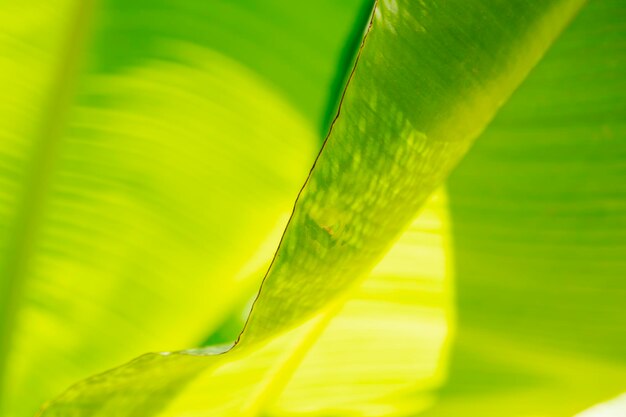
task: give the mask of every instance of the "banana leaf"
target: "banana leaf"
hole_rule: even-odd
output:
[[[1,7],[5,29],[2,78],[20,80],[8,87],[0,155],[4,191],[0,197],[0,301],[0,407],[9,417],[33,414],[34,407],[72,381],[145,351],[163,350],[78,383],[40,410],[41,416],[254,416],[319,415],[374,416],[453,415],[568,416],[624,390],[623,262],[623,155],[620,149],[624,116],[624,6],[617,0],[591,2],[513,98],[504,104],[584,2],[573,0],[480,3],[391,0],[372,2],[322,2],[310,5],[273,1],[162,2],[59,2],[52,7],[39,1]],[[237,343],[183,351],[226,324],[238,331],[247,312],[239,305],[261,286]],[[503,105],[502,111],[448,182],[448,198],[440,191],[416,220],[411,221]],[[298,197],[323,132],[332,127]],[[289,219],[289,203],[297,199]]]

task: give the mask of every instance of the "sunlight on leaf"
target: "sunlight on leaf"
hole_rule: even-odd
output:
[[[61,45],[71,6],[50,12],[33,1],[33,8],[17,8],[32,25],[3,25],[6,35],[1,78],[23,80],[7,83],[11,100],[4,101],[0,148],[3,186],[0,207],[1,332],[0,361],[4,381],[4,416],[32,415],[39,404],[74,381],[146,351],[190,347],[219,322],[239,290],[236,274],[285,210],[289,209],[311,163],[317,139],[309,124],[250,70],[216,52],[176,40],[161,40],[158,57],[141,55],[134,64],[109,72],[92,61],[76,82],[74,105],[66,111],[67,127],[54,139],[57,143],[44,165],[34,155],[49,144],[35,144],[37,121],[46,124],[45,92],[51,88],[58,59],[56,42]],[[30,167],[38,173],[25,184]],[[24,259],[19,274],[13,272],[19,259]],[[219,291],[221,295],[207,302],[207,295]],[[18,230],[21,224],[30,231],[28,235]],[[42,191],[30,197],[31,187]],[[3,10],[2,18],[14,16]]]
[[[575,417],[626,417],[626,394],[622,394],[621,396],[597,405],[576,415]]]
[[[348,71],[363,30],[362,21],[370,5],[367,0],[323,0],[302,4],[282,0],[252,1],[138,0],[134,1],[21,0],[0,3],[0,82],[2,89],[0,132],[0,414],[4,417],[32,416],[38,406],[74,381],[145,352],[193,347],[216,328],[251,284],[243,267],[274,225],[284,228],[279,216],[290,209],[319,145],[319,130],[326,130],[327,107],[338,99],[336,90]],[[325,20],[321,35],[316,21]]]
[[[418,209],[445,177],[581,5],[582,1],[534,1],[519,3],[500,1],[488,4],[468,4],[459,0],[435,6],[430,2],[406,2],[380,2],[356,70],[342,102],[341,113],[300,197],[284,237],[238,345],[231,351],[215,356],[203,356],[211,351],[146,355],[129,364],[79,383],[44,410],[43,416],[151,416],[158,412],[200,373],[228,363],[219,369],[226,381],[263,342],[293,328],[323,311],[325,315],[309,324],[313,335],[331,315],[327,310],[368,274],[415,215]],[[229,398],[247,387],[230,380],[233,390],[228,393]],[[257,402],[253,401],[244,411],[254,414]],[[223,397],[219,403],[226,408],[230,401]],[[207,404],[221,399],[207,398]]]
[[[406,0],[392,3],[382,2],[376,10],[356,71],[346,91],[340,114],[301,194],[279,250],[241,337],[247,343],[254,343],[287,329],[313,314],[370,270],[434,189],[440,184],[491,119],[581,5],[582,1],[529,2],[514,5],[508,2],[497,2],[488,6],[450,3],[433,8]],[[466,71],[467,60],[473,61],[474,71]],[[503,27],[499,20],[506,16],[509,26]],[[486,40],[476,41],[478,33]]]
[[[439,191],[429,201],[419,215],[346,304],[322,335],[295,373],[269,414],[275,416],[317,412],[330,415],[348,415],[385,416],[414,414],[433,400],[429,394],[421,395],[415,393],[434,389],[445,379],[447,359],[447,343],[451,339],[454,326],[452,288],[453,277],[452,264],[453,257],[449,241],[450,229],[445,192]]]
[[[408,389],[421,389],[438,385],[445,373],[446,347],[450,336],[452,300],[448,235],[449,231],[445,193],[438,192],[364,283],[349,299],[331,307],[310,322],[258,349],[232,352],[226,355],[204,357],[212,362],[212,369],[201,376],[177,398],[160,416],[217,416],[224,415],[255,416],[279,397],[279,402],[269,414],[280,414],[316,404],[316,408],[352,413],[367,408],[370,416],[376,410],[405,409],[419,409],[429,402],[428,398],[406,397],[402,403],[397,397]],[[158,355],[171,363],[181,379],[196,375],[198,356]],[[152,379],[167,373],[140,359],[134,366],[148,366],[153,372]],[[351,363],[350,369],[337,375],[337,362],[344,364]],[[402,302],[398,304],[395,295],[399,289],[406,292]],[[380,380],[381,369],[394,374],[388,378]],[[193,354],[212,354],[211,349],[187,352]],[[357,351],[352,348],[355,338],[362,340]],[[71,415],[69,411],[59,408],[60,415]],[[380,326],[372,327],[369,320],[376,320]],[[104,415],[114,409],[99,409]],[[70,390],[65,397],[71,399],[74,393]],[[335,352],[330,357],[326,354],[329,350]],[[196,359],[189,363],[185,358]],[[179,372],[186,367],[186,373]]]
[[[447,202],[444,193],[438,192],[362,285],[342,303],[324,312],[311,322],[257,350],[243,354],[236,351],[220,358],[214,369],[201,376],[159,416],[255,416],[260,414],[277,415],[317,411],[346,415],[392,415],[422,409],[431,399],[411,396],[400,397],[407,391],[436,387],[444,377],[447,352],[446,346],[450,336],[452,302],[450,284]],[[399,290],[405,294],[399,303],[396,297]],[[273,407],[269,407],[277,398],[279,402]],[[388,375],[381,379],[381,372]]]
[[[214,327],[237,290],[236,273],[243,261],[251,255],[282,211],[289,207],[310,160],[315,139],[296,115],[238,66],[220,56],[178,45],[177,56],[190,61],[184,66],[155,62],[146,69],[140,69],[118,76],[95,76],[81,88],[85,103],[76,108],[56,166],[31,263],[29,279],[26,283],[19,317],[30,326],[15,335],[11,389],[19,390],[20,383],[28,384],[34,369],[47,369],[50,374],[68,372],[66,363],[51,359],[49,351],[55,339],[55,349],[82,361],[75,364],[75,372],[83,372],[87,361],[98,367],[111,362],[97,362],[99,357],[121,358],[162,347],[182,348],[196,342],[210,327]],[[203,98],[220,89],[222,98],[219,107]],[[288,162],[277,164],[269,149],[279,149]],[[250,109],[246,124],[239,123],[242,108]],[[219,291],[221,296],[206,305],[206,295]],[[204,141],[205,136],[220,137],[223,132],[229,132],[222,140]],[[244,147],[232,138],[247,138]],[[185,277],[184,281],[172,286],[175,277]],[[156,265],[145,264],[147,259],[160,260]],[[233,172],[232,166],[246,166]],[[90,285],[80,285],[87,277]],[[111,344],[115,338],[125,343]]]

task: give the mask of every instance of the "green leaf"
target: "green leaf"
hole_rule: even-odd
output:
[[[445,194],[439,191],[358,289],[336,305],[316,316],[315,320],[257,350],[250,350],[243,354],[233,351],[229,360],[197,378],[160,416],[224,416],[289,415],[314,412],[331,415],[386,415],[411,412],[421,409],[432,400],[429,396],[402,398],[398,395],[409,387],[422,389],[438,386],[444,375],[452,313],[451,269],[449,264],[449,230]]]
[[[93,56],[100,67],[113,71],[141,61],[142,55],[170,60],[168,49],[163,47],[166,40],[176,40],[203,46],[233,59],[251,69],[288,100],[298,111],[306,117],[322,137],[328,130],[328,111],[333,109],[345,82],[346,73],[352,68],[352,62],[371,11],[373,0],[317,0],[313,2],[295,2],[284,0],[211,0],[210,4],[200,0],[132,0],[102,0],[99,9],[101,29],[95,39]],[[318,25],[323,22],[323,31]]]
[[[451,246],[451,232],[446,192],[439,190],[426,204],[417,217],[358,289],[351,293],[349,300],[311,349],[267,414],[272,416],[299,415],[315,412],[322,415],[358,415],[379,416],[414,415],[433,401],[432,395],[428,392],[445,380],[449,346],[454,330],[453,270]]]
[[[410,221],[419,207],[448,173],[581,5],[582,1],[530,1],[519,3],[496,1],[484,4],[455,1],[443,3],[388,0],[378,4],[371,29],[331,133],[301,194],[276,256],[238,345],[222,355],[206,355],[207,351],[147,355],[127,365],[76,385],[44,410],[43,416],[149,416],[158,412],[201,372],[221,367],[237,367],[246,355],[253,355],[260,344],[304,322],[325,309],[367,275]]]
[[[441,404],[426,416],[475,415],[488,416],[571,416],[585,408],[620,394],[626,387],[626,316],[624,306],[626,295],[626,121],[626,4],[619,0],[591,1],[494,121],[449,182],[457,284],[459,326],[448,385],[443,391]]]
[[[457,3],[429,8],[418,4],[390,1],[381,3],[376,10],[372,30],[363,49],[357,70],[347,89],[340,114],[298,201],[275,260],[261,289],[259,297],[242,335],[242,340],[252,343],[291,327],[326,304],[334,295],[345,290],[371,269],[434,189],[445,177],[495,113],[501,102],[509,96],[581,3],[576,1],[543,2],[512,5],[508,2],[460,7]],[[509,25],[504,29],[499,19],[507,19]],[[474,71],[466,71],[470,58]]]
[[[318,130],[338,76],[345,71],[347,51],[342,51],[363,1],[321,2],[307,6],[310,16],[332,15],[322,40],[314,27],[302,25],[301,9],[276,1],[257,18],[258,6],[249,1],[233,7],[230,1],[113,1],[27,0],[0,4],[0,81],[3,91],[0,126],[0,415],[8,417],[32,416],[41,403],[62,391],[68,384],[145,352],[193,347],[220,323],[249,278],[242,269],[272,229],[284,229],[284,220],[305,178],[319,145]],[[313,82],[303,90],[301,80],[285,77],[291,63],[313,58],[316,65],[303,64],[297,75]],[[253,55],[260,43],[267,45],[263,61]],[[235,51],[252,59],[243,63],[234,59]],[[216,40],[228,38],[233,42],[218,49]],[[207,16],[218,19],[222,26],[207,23]],[[305,119],[295,107],[308,111]]]

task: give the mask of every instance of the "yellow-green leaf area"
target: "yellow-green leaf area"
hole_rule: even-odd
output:
[[[147,355],[130,364],[78,384],[43,412],[43,416],[153,415],[163,409],[172,398],[200,373],[226,362],[227,368],[241,357],[253,353],[262,343],[303,323],[329,308],[368,274],[407,226],[425,200],[444,179],[475,139],[581,6],[582,1],[549,1],[470,3],[459,1],[445,2],[380,1],[373,15],[371,26],[330,134],[296,203],[294,212],[239,343],[233,350],[211,357],[212,350],[162,355]]]

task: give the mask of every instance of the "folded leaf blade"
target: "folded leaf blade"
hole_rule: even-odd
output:
[[[220,356],[194,356],[182,352],[162,358],[153,355],[154,363],[144,368],[123,367],[78,385],[42,411],[44,416],[103,416],[115,409],[118,416],[154,415],[149,403],[161,394],[163,403],[175,396],[178,388],[198,373],[243,352],[253,351],[255,346],[307,320],[361,280],[380,259],[428,196],[444,179],[499,108],[530,70],[584,2],[580,0],[471,3],[460,1],[442,2],[380,1],[375,11],[371,29],[329,137],[296,204],[294,213],[237,348]],[[154,367],[162,366],[162,378],[154,378]]]
[[[126,1],[26,0],[2,2],[0,6],[0,83],[3,87],[0,127],[0,380],[0,414],[9,417],[32,415],[40,404],[73,382],[145,352],[190,347],[216,327],[242,283],[234,276],[283,213],[289,210],[320,144],[314,126],[321,118],[339,58],[343,38],[350,30],[351,15],[362,0],[309,4],[311,14],[334,12],[324,42],[310,41],[311,28],[299,26],[288,17],[299,12],[287,3],[278,0],[262,19],[252,11],[253,2],[244,2],[230,11],[229,2],[167,1]],[[215,50],[235,31],[236,27],[239,51],[264,54],[263,65],[283,67],[314,55],[318,66],[303,68],[299,76],[310,79],[316,97],[305,97],[292,81],[260,77],[261,70],[225,55],[234,45],[223,45],[222,54]],[[263,26],[274,26],[273,18],[282,24],[277,33],[289,32],[284,42],[275,42],[276,32],[264,39]],[[209,26],[204,18],[218,7],[233,13],[216,15],[222,26]],[[94,6],[93,19],[74,19],[77,7]],[[278,90],[283,90],[297,104],[312,111],[304,118]],[[77,23],[89,25],[81,36],[66,33]],[[245,14],[254,23],[242,31],[237,25]],[[257,43],[270,44],[276,49],[257,51]],[[58,78],[58,68],[73,67]],[[68,36],[71,53],[62,50]],[[206,300],[218,288],[221,296]]]
[[[486,4],[468,4],[464,1],[445,3],[384,1],[379,3],[355,71],[328,139],[296,204],[294,213],[243,334],[242,340],[259,340],[292,326],[313,313],[336,295],[344,291],[373,267],[424,201],[445,178],[487,124],[583,3],[579,1],[530,2],[518,3],[499,1]]]

